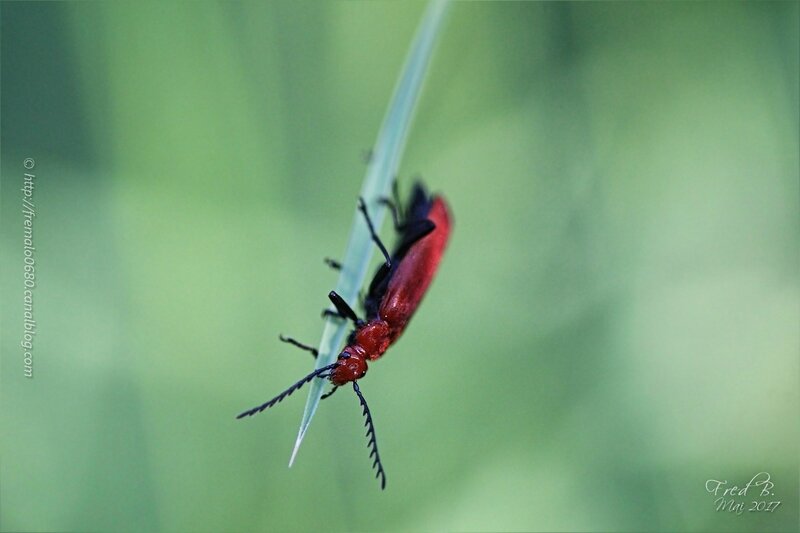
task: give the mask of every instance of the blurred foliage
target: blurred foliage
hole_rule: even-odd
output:
[[[308,356],[276,341],[280,331],[314,343],[322,328],[319,312],[335,279],[320,259],[342,253],[364,170],[359,154],[373,142],[423,3],[220,2],[2,3],[2,447],[0,525],[5,531],[110,530],[219,531],[274,530],[796,530],[798,522],[799,219],[798,160],[798,3],[464,3],[456,6],[432,67],[401,171],[402,186],[417,172],[450,200],[456,217],[454,237],[435,284],[405,336],[361,383],[375,418],[389,485],[383,494],[372,478],[356,396],[343,392],[323,403],[293,469],[285,468],[304,403],[300,397],[244,423],[234,414],[275,394],[312,368]],[[23,378],[21,358],[21,161],[36,159],[36,259],[34,380]],[[759,471],[771,473],[781,505],[774,513],[718,514],[703,484],[710,477],[743,484]]]

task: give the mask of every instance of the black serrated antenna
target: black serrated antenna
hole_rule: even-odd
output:
[[[359,399],[360,403],[363,408],[363,415],[366,417],[365,426],[367,430],[366,436],[370,437],[368,442],[368,446],[371,450],[370,454],[370,458],[374,457],[373,468],[376,468],[376,478],[381,477],[381,490],[385,489],[386,483],[386,475],[380,459],[376,440],[376,436],[373,421],[368,406],[356,382],[353,380],[353,387]]]
[[[280,402],[286,397],[290,395],[307,383],[318,377],[329,377],[327,376],[323,376],[324,373],[337,367],[340,363],[336,362],[312,372],[297,382],[280,394],[267,402],[251,409],[241,413],[235,418],[239,419],[256,414]]]

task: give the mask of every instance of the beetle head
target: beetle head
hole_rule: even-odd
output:
[[[367,371],[367,363],[363,356],[343,351],[339,356],[337,361],[338,365],[331,373],[330,380],[334,385],[339,386],[349,382],[355,381],[363,377]]]

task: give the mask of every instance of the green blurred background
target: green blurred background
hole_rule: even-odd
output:
[[[175,531],[374,530],[797,530],[799,365],[798,3],[472,3],[455,5],[432,66],[401,168],[403,188],[417,172],[450,200],[457,223],[436,282],[407,333],[361,384],[375,419],[389,483],[384,494],[372,478],[357,400],[348,392],[323,402],[292,470],[286,467],[305,400],[305,391],[257,418],[236,422],[233,415],[277,393],[312,368],[309,356],[277,342],[279,331],[315,343],[323,327],[319,314],[336,279],[321,258],[342,255],[365,169],[360,154],[373,143],[424,3],[212,2],[2,3],[2,460],[0,525],[4,531],[153,530]],[[22,160],[35,158],[36,256],[34,379],[22,376]],[[708,478],[742,485],[761,470],[772,474],[774,513],[715,513]]]

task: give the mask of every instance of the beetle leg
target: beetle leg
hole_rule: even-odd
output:
[[[324,263],[330,267],[331,269],[336,270],[338,271],[342,269],[342,266],[340,262],[336,260],[326,257],[324,259]]]
[[[397,232],[400,233],[402,232],[405,225],[401,223],[397,205],[394,201],[388,198],[379,198],[378,203],[386,206],[389,210],[392,216],[394,227]]]
[[[324,318],[331,317],[339,319],[343,319],[347,318],[338,312],[339,311],[328,309],[327,308],[322,310],[321,316]]]
[[[415,243],[429,234],[435,229],[435,225],[429,218],[424,220],[420,220],[407,225],[405,229],[404,238],[404,244],[411,245]]]
[[[399,192],[399,188],[397,176],[395,175],[391,185],[392,189],[392,196],[394,203],[398,206],[402,206],[402,203]]]
[[[303,350],[310,352],[316,360],[318,354],[318,350],[310,346],[304,344],[290,337],[284,337],[283,335],[279,335],[279,339],[283,342],[293,345]]]
[[[422,220],[418,220],[408,225],[402,235],[402,240],[398,246],[395,253],[399,256],[404,255],[412,245],[432,232],[435,228],[435,224],[430,219],[426,219]]]
[[[398,177],[395,175],[391,185],[392,191],[392,199],[396,207],[398,219],[403,221],[407,220],[408,216],[407,209],[402,200],[400,195],[399,188],[399,184]],[[401,225],[405,228],[405,222]]]
[[[333,387],[329,392],[322,395],[321,398],[323,400],[331,396],[335,393],[338,388],[338,386],[333,386]]]
[[[363,163],[368,165],[372,162],[374,154],[372,148],[362,150],[361,155],[361,160],[362,158]]]
[[[391,265],[391,259],[385,247],[376,233],[374,227],[367,211],[364,199],[360,197],[359,200],[359,209],[363,214],[372,238],[372,239],[378,247],[384,256],[387,265]]]
[[[331,291],[328,296],[338,312],[339,315],[352,321],[357,327],[362,326],[364,322],[358,318],[356,314],[343,298],[334,291]]]

